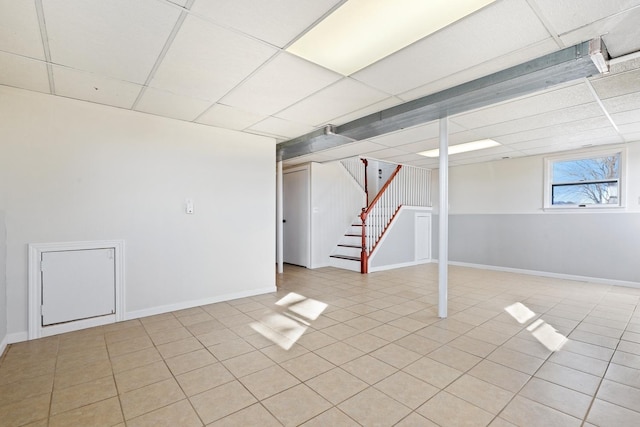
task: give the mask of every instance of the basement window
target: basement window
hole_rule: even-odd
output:
[[[622,150],[593,153],[595,152],[545,158],[545,208],[571,208],[578,209],[622,207],[622,168],[623,154]]]

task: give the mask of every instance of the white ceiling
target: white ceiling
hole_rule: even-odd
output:
[[[330,123],[337,125],[501,70],[601,35],[614,59],[613,73],[570,83],[535,94],[450,117],[451,145],[491,137],[504,145],[495,148],[451,156],[451,165],[561,151],[589,145],[621,143],[640,140],[640,60],[631,58],[640,50],[640,0],[498,0],[481,10],[352,75],[343,76],[289,54],[284,49],[345,0],[108,0],[0,0],[0,84],[193,122],[275,137],[279,141],[295,138]],[[438,124],[428,124],[286,161],[288,165],[309,161],[327,161],[357,155],[427,167],[438,162],[415,154],[438,146]]]

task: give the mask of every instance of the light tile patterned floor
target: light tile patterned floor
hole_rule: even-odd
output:
[[[247,298],[95,328],[10,346],[0,362],[0,426],[282,426],[573,426],[639,426],[640,418],[640,290],[456,267],[450,269],[449,316],[445,321],[437,318],[437,266],[426,265],[366,275],[330,268],[311,270],[289,266],[278,280],[278,293]],[[559,351],[552,350],[563,336],[569,339]],[[289,344],[297,340],[288,351],[273,343]],[[315,318],[322,303],[328,304],[320,316]],[[290,302],[293,292],[302,297]],[[286,295],[290,301],[276,305]]]

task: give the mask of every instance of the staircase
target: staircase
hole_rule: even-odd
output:
[[[395,170],[375,197],[350,224],[336,246],[330,257],[330,262],[332,266],[354,271],[359,271],[364,274],[368,273],[369,259],[383,236],[390,226],[403,205],[420,206],[430,206],[429,184],[430,178],[430,171],[424,169],[397,165]],[[368,192],[366,176],[367,160],[358,158],[342,161],[343,165],[366,193]]]
[[[332,266],[358,272],[361,272],[362,232],[362,224],[360,218],[356,217],[353,222],[348,228],[340,239],[333,252],[330,256]]]

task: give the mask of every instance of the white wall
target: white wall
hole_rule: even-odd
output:
[[[412,207],[402,206],[390,227],[386,232],[373,253],[370,258],[370,271],[378,271],[383,269],[396,268],[415,264],[421,262],[427,262],[427,260],[417,260],[416,247],[416,242],[419,238],[427,240],[431,243],[431,229],[428,236],[418,236],[416,226],[416,216],[419,215],[431,214],[431,208]]]
[[[27,243],[119,239],[126,240],[126,308],[129,318],[220,299],[275,290],[274,260],[275,254],[275,140],[118,109],[0,86],[0,209],[6,212],[8,332],[15,340],[27,335]],[[183,205],[188,197],[195,201],[195,215],[186,215]]]
[[[614,282],[640,283],[640,272],[637,268],[635,259],[640,251],[640,142],[625,144],[627,152],[626,177],[626,208],[604,211],[543,211],[544,169],[544,155],[451,167],[449,173],[450,232],[449,237],[449,261],[584,277]],[[438,246],[435,232],[433,252],[437,253]],[[434,193],[438,193],[438,182],[434,180]],[[437,220],[432,227],[437,233]]]
[[[0,358],[6,347],[7,341],[7,312],[6,289],[6,240],[5,217],[5,212],[0,210]]]
[[[397,164],[390,163],[373,159],[368,159],[368,165],[366,170],[367,176],[368,195],[369,197],[368,203],[370,203],[377,195],[397,167]]]
[[[329,256],[346,230],[356,219],[366,203],[364,192],[338,161],[324,164],[311,162],[311,268],[317,268],[329,265]]]

